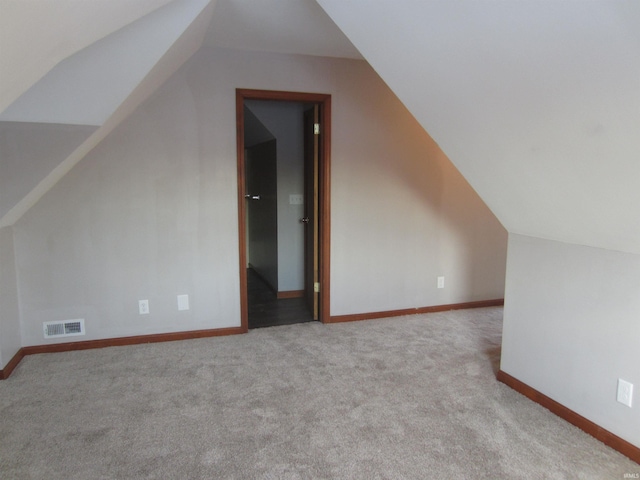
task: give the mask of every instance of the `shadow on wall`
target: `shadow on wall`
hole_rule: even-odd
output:
[[[410,306],[424,306],[501,298],[504,294],[507,232],[434,141],[398,99],[379,79],[373,96],[371,90],[353,90],[350,107],[357,109],[356,117],[372,119],[366,126],[375,130],[359,134],[370,140],[368,145],[358,145],[350,154],[349,175],[360,180],[351,184],[348,201],[353,232],[363,231],[368,241],[385,243],[390,257],[388,262],[371,262],[370,275],[385,275],[385,268],[396,269],[402,264],[403,271],[418,279],[419,286],[406,285],[406,290],[416,287],[415,302],[429,302]],[[442,291],[436,288],[438,276],[445,276],[445,287]],[[356,131],[360,122],[353,120]],[[361,188],[357,185],[367,185],[371,188]]]

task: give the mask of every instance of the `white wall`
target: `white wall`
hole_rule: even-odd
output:
[[[290,205],[290,194],[304,194],[304,153],[303,130],[303,104],[292,102],[262,101],[245,101],[252,111],[277,140],[277,154],[278,254],[278,291],[304,290],[304,227],[300,220],[304,215],[304,205]]]
[[[188,68],[182,70],[116,129],[15,224],[16,258],[20,281],[21,321],[24,345],[45,344],[41,329],[42,321],[84,318],[87,332],[83,340],[163,332],[239,326],[240,303],[239,299],[234,94],[231,90],[228,106],[218,106],[219,95],[208,87],[210,80],[202,69],[196,77],[197,87],[205,87],[202,93],[191,88]],[[175,301],[178,294],[190,294],[191,311],[178,312]],[[151,314],[144,316],[138,315],[137,299],[149,299]]]
[[[15,263],[13,233],[11,227],[0,228],[0,369],[6,365],[21,347],[19,306],[18,301],[17,283]]]
[[[331,312],[335,315],[419,307],[503,297],[506,233],[495,218],[430,137],[367,64],[363,63],[345,77],[333,101],[334,122],[332,137],[332,229]],[[445,276],[446,289],[436,289],[438,276]]]
[[[637,343],[640,335],[640,255],[630,254],[510,234],[509,242],[501,369],[507,373],[635,445],[640,445],[640,350]],[[634,408],[629,408],[615,401],[618,377],[635,384]]]
[[[0,122],[0,189],[0,219],[80,145],[95,131],[95,127],[87,126],[33,123],[13,122]]]
[[[331,93],[333,110],[332,164],[331,315],[338,315],[503,297],[506,233],[423,130],[364,61],[202,49],[38,202],[14,227],[23,345],[43,344],[42,321],[85,317],[88,339],[240,325],[235,114],[235,88],[248,88]],[[190,294],[192,310],[177,312],[176,294]],[[137,314],[137,299],[150,299],[150,315]],[[436,275],[447,276],[447,289],[436,290]]]

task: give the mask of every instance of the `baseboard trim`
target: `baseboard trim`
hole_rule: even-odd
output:
[[[8,378],[16,367],[24,357],[25,355],[23,348],[20,348],[16,354],[12,358],[3,369],[0,370],[0,380],[4,380]]]
[[[501,370],[497,372],[497,380],[501,382],[533,401],[539,404],[553,413],[587,433],[603,443],[626,456],[640,465],[640,448],[630,443],[605,429],[531,387]]]
[[[213,329],[167,333],[114,338],[22,347],[5,367],[0,372],[0,380],[7,379],[23,358],[27,355],[46,353],[53,353],[120,346],[183,340],[219,336],[225,336],[246,333],[247,330],[241,327],[230,327],[232,328]],[[336,316],[331,316],[328,323],[338,323],[408,315],[413,314],[439,312],[452,310],[500,306],[504,305],[504,299],[490,300],[407,309]]]
[[[336,323],[358,321],[375,319],[426,313],[433,313],[453,310],[479,308],[485,307],[500,306],[504,305],[504,299],[489,300],[439,305],[433,306],[385,311],[354,314],[331,316],[328,323]]]
[[[145,335],[104,339],[83,341],[41,345],[22,347],[2,371],[0,369],[0,380],[7,379],[24,356],[28,355],[46,353],[54,353],[101,348],[163,342],[232,335],[246,333],[246,330],[241,327],[233,327],[229,328],[213,329],[187,331]]]
[[[281,291],[277,292],[277,298],[279,299],[298,298],[302,298],[304,295],[305,291],[303,290],[294,290],[290,291]]]

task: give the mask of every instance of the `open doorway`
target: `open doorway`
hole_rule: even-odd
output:
[[[241,313],[243,329],[316,320],[327,322],[329,318],[329,239],[330,95],[237,89],[236,93],[239,212]]]

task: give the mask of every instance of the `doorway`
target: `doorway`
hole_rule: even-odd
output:
[[[323,94],[237,89],[236,95],[238,192],[241,312],[242,330],[266,325],[259,320],[251,322],[256,308],[248,303],[258,298],[264,308],[272,308],[272,313],[280,311],[289,316],[283,323],[295,323],[296,308],[304,308],[304,314],[299,315],[300,321],[315,319],[325,323],[329,321],[329,274],[330,142],[331,96]],[[247,140],[247,134],[257,120],[247,105],[256,110],[258,105],[270,103],[279,104],[294,103],[302,108],[301,128],[304,144],[303,158],[299,158],[300,168],[304,168],[304,181],[295,192],[288,186],[278,193],[274,192],[273,179],[277,176],[274,155],[278,139],[270,135],[268,128]],[[278,275],[277,246],[275,222],[279,211],[283,224],[295,212],[295,235],[303,235],[304,256],[300,268],[302,275],[299,286],[291,290],[286,275]],[[275,196],[280,198],[280,207],[276,205]],[[290,204],[283,207],[283,197]],[[283,262],[281,245],[280,265]]]

